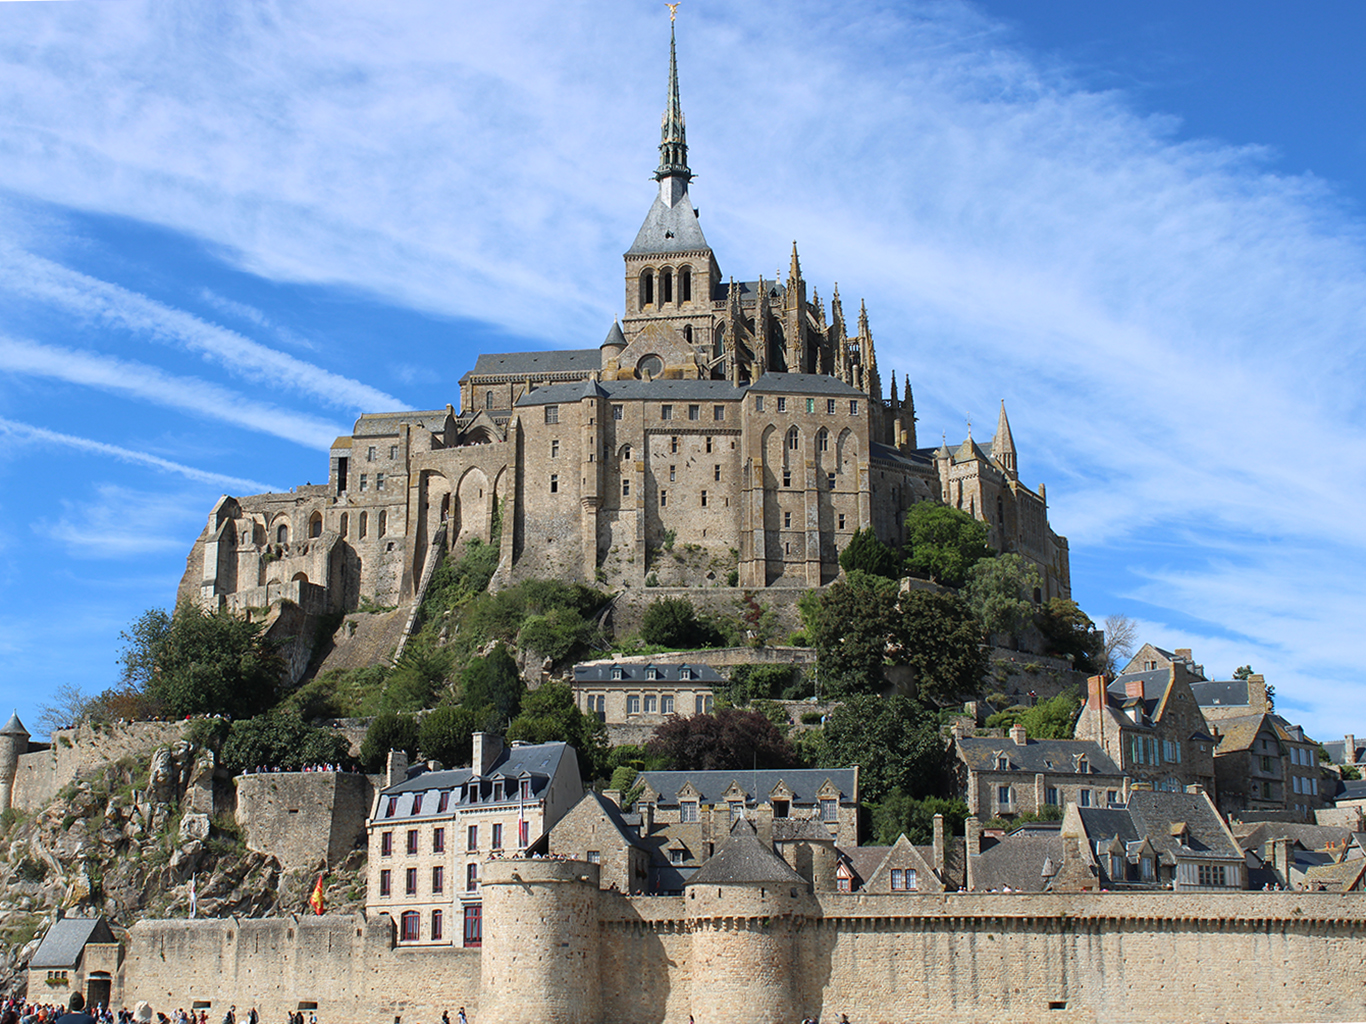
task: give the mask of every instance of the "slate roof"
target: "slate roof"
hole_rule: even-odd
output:
[[[602,358],[598,348],[590,349],[550,350],[529,352],[489,353],[479,355],[473,368],[460,378],[462,382],[470,376],[548,373],[586,373],[601,369]]]
[[[839,789],[841,803],[853,803],[855,796],[857,769],[779,769],[752,771],[652,771],[639,773],[637,784],[648,784],[659,796],[658,803],[666,806],[678,803],[677,791],[689,782],[699,791],[701,803],[723,802],[725,793],[733,782],[745,790],[748,800],[765,801],[781,781],[793,792],[792,804],[815,804],[818,791],[828,778]]]
[[[750,386],[750,391],[756,393],[816,394],[828,396],[846,396],[850,398],[868,398],[865,393],[837,378],[819,374],[766,372]]]
[[[1324,851],[1331,844],[1341,847],[1351,841],[1352,830],[1346,827],[1324,826],[1287,822],[1258,822],[1249,832],[1238,837],[1243,850],[1258,849],[1268,843],[1285,837],[1298,843],[1308,851]]]
[[[699,250],[706,250],[710,248],[703,234],[698,216],[688,194],[685,192],[671,208],[657,195],[627,255],[663,254]]]
[[[1357,744],[1350,760],[1345,760],[1346,750],[1346,739],[1338,741],[1328,741],[1321,744],[1331,759],[1331,763],[1340,765],[1345,764],[1356,764],[1366,757],[1366,745]],[[1362,795],[1354,799],[1361,799],[1366,798],[1366,791],[1363,791]]]
[[[613,324],[600,347],[616,346],[625,347],[627,343],[618,321],[614,320]]]
[[[732,826],[729,836],[718,846],[713,854],[687,881],[687,885],[710,884],[778,884],[807,886],[806,880],[759,840],[752,824],[742,818]]]
[[[742,281],[734,283],[739,294],[741,306],[757,305],[761,289],[759,281]],[[781,304],[786,298],[786,287],[782,282],[774,280],[766,280],[762,282],[764,289],[768,290],[771,303]],[[729,296],[730,282],[719,282],[713,290],[713,300],[727,300]]]
[[[1336,892],[1351,891],[1361,879],[1363,873],[1366,869],[1366,859],[1358,858],[1350,860],[1313,866],[1307,868],[1304,874],[1305,883],[1316,889],[1321,885],[1325,891]]]
[[[23,725],[17,715],[16,710],[0,731],[0,735],[13,735],[27,737],[31,735]]]
[[[1022,746],[1007,738],[962,737],[956,740],[960,758],[973,770],[980,772],[997,772],[996,757],[998,751],[1009,758],[1011,771],[1034,773],[1052,773],[1075,774],[1076,759],[1084,754],[1088,763],[1088,774],[1121,776],[1121,770],[1096,742],[1081,740],[1029,740]]]
[[[899,449],[876,442],[872,442],[870,446],[870,455],[873,460],[893,463],[902,465],[923,467],[931,465],[934,460],[925,456],[919,451],[914,451],[909,454],[903,453]]]
[[[1063,843],[1059,833],[1055,830],[1052,835],[1029,832],[1011,834],[996,841],[989,847],[984,844],[981,855],[973,862],[974,888],[978,891],[1009,888],[1018,891],[1043,891],[1052,880],[1042,874],[1047,861],[1054,869],[1059,868],[1063,861]]]
[[[398,434],[401,424],[418,425],[430,431],[435,431],[443,428],[449,411],[445,408],[437,410],[408,411],[362,414],[355,422],[352,433],[357,437],[373,437],[392,436]]]
[[[1256,739],[1263,731],[1264,721],[1267,717],[1263,712],[1251,715],[1228,718],[1219,722],[1220,737],[1218,745],[1218,753],[1250,749]],[[1277,736],[1277,732],[1273,727],[1266,730],[1273,736]]]
[[[1220,706],[1245,706],[1249,704],[1248,686],[1246,680],[1230,680],[1228,681],[1210,681],[1192,682],[1191,688],[1199,705],[1203,707]]]
[[[576,753],[566,742],[552,742],[511,747],[503,751],[487,773],[479,777],[490,782],[489,786],[481,788],[480,806],[491,802],[492,780],[530,778],[532,796],[538,799],[558,772],[565,757],[575,757]],[[400,798],[394,815],[384,813],[385,808],[382,804],[375,820],[388,820],[412,816],[413,795],[455,789],[468,783],[474,777],[471,767],[434,771],[415,765],[406,779],[380,791],[383,797],[396,796]],[[420,816],[437,814],[438,800],[424,800]],[[517,803],[517,787],[508,787],[503,802]]]
[[[1145,701],[1157,702],[1164,693],[1171,677],[1169,668],[1130,673],[1118,676],[1108,685],[1107,690],[1110,695],[1122,701],[1126,699],[1126,683],[1132,680],[1140,680],[1143,685],[1143,697]]]
[[[777,842],[813,841],[833,842],[833,837],[823,823],[813,817],[801,817],[797,818],[775,818],[772,824],[772,841]]]
[[[1126,810],[1106,813],[1128,813],[1138,837],[1149,839],[1154,847],[1168,858],[1183,858],[1196,855],[1209,859],[1243,860],[1243,851],[1231,840],[1220,819],[1204,795],[1193,793],[1176,793],[1140,790],[1131,792]],[[1186,825],[1189,833],[1189,846],[1183,847],[1171,834],[1172,825],[1179,822]]]
[[[595,682],[609,682],[643,684],[655,682],[701,682],[711,684],[723,682],[723,677],[708,664],[686,664],[613,664],[575,665],[573,671],[574,683]],[[691,671],[692,677],[688,681],[682,678],[681,671],[685,667]],[[648,669],[654,669],[657,674],[657,679],[649,679]],[[620,670],[621,679],[613,679],[613,670]]]
[[[613,400],[632,400],[651,399],[663,401],[738,401],[744,397],[745,389],[724,381],[693,379],[657,379],[649,381],[633,380],[599,381],[598,391]],[[515,405],[525,407],[578,402],[584,395],[584,386],[579,382],[565,382],[538,388],[523,395]],[[690,422],[683,418],[678,425],[685,426]],[[709,409],[705,423],[711,423]]]
[[[1366,800],[1366,780],[1349,780],[1340,782],[1338,790],[1334,795],[1334,800]]]
[[[56,920],[49,929],[29,963],[29,969],[41,969],[72,968],[76,966],[86,944],[90,942],[107,943],[117,941],[104,918],[78,918],[68,917]]]
[[[841,850],[841,851],[855,877],[852,889],[856,892],[863,887],[883,861],[890,850],[891,846],[861,846]]]

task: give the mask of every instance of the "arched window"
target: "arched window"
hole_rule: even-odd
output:
[[[492,410],[494,407],[494,392],[491,390],[486,393],[486,410]]]
[[[348,537],[349,517],[349,513],[342,513],[340,520],[340,535],[344,538]]]
[[[673,281],[671,269],[666,269],[660,271],[660,300],[661,304],[668,303],[673,301]]]
[[[281,523],[277,529],[277,544],[284,545],[288,543],[288,525]]]
[[[654,300],[654,277],[653,272],[649,270],[645,270],[641,275],[640,280],[640,303],[642,307],[653,304]]]
[[[252,529],[249,527],[243,529],[241,536],[241,543],[244,545],[249,545],[252,541]]]
[[[678,281],[679,287],[679,298],[680,302],[687,302],[691,301],[691,271],[689,267],[680,268]]]
[[[686,342],[691,345],[693,341],[693,329],[691,325],[685,325],[684,330],[684,337]]]
[[[724,322],[718,324],[715,331],[714,350],[714,355],[722,355],[725,351],[725,344],[726,326]]]
[[[629,461],[631,458],[631,446],[628,444],[623,446],[621,455],[622,461]]]
[[[368,531],[368,512],[361,512],[359,522],[359,539],[365,539]]]
[[[309,535],[315,538],[321,536],[322,530],[322,518],[320,513],[316,512],[310,517],[309,526]]]
[[[378,529],[378,537],[384,537],[387,533],[387,510],[381,510],[379,514]]]
[[[1042,593],[1041,589],[1036,587],[1033,592],[1033,596],[1035,604],[1042,604]]]
[[[420,914],[416,911],[406,911],[401,916],[401,941],[417,941],[420,936]]]
[[[817,446],[819,451],[824,452],[829,451],[829,435],[827,429],[823,428],[817,433]]]
[[[790,428],[787,434],[787,448],[791,450],[797,450],[799,447],[799,434],[798,430],[795,426]]]

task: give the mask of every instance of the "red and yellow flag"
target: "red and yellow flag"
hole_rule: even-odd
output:
[[[314,911],[316,915],[323,916],[325,909],[325,899],[324,892],[323,875],[319,874],[316,884],[308,902],[310,906]]]

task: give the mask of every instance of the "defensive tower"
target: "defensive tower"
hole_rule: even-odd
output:
[[[12,806],[13,787],[16,776],[20,756],[26,752],[30,735],[19,719],[16,711],[0,732],[0,811],[8,809]]]

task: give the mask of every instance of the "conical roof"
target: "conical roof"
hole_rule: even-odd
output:
[[[729,884],[751,885],[772,884],[807,884],[805,879],[759,840],[752,824],[742,818],[733,826],[730,835],[688,881],[687,885],[710,884],[714,885]]]
[[[618,321],[614,320],[613,324],[600,348],[604,347],[615,346],[625,347],[627,343]]]
[[[19,719],[16,710],[0,732],[0,735],[19,735],[26,738],[31,735]]]

